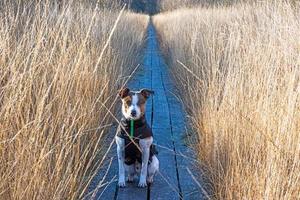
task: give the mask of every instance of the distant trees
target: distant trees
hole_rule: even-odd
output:
[[[157,0],[156,2],[158,11],[165,11],[172,10],[184,7],[191,7],[202,6],[204,7],[209,6],[213,6],[218,5],[227,6],[238,3],[243,2],[248,2],[248,3],[257,1],[259,0]],[[295,1],[297,0],[293,0]]]
[[[142,12],[152,14],[156,13],[158,9],[157,2],[158,4],[158,0],[122,0],[122,2],[127,4],[129,8],[130,9],[137,12]]]

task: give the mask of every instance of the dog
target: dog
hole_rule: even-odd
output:
[[[118,183],[119,187],[126,187],[125,178],[125,173],[128,173],[127,180],[129,182],[133,182],[135,176],[140,174],[138,187],[145,187],[149,184],[153,183],[153,178],[159,169],[159,161],[156,156],[157,152],[153,144],[153,136],[152,131],[147,122],[145,116],[146,101],[154,92],[147,89],[143,89],[139,91],[132,91],[128,88],[124,88],[119,91],[119,96],[122,101],[122,117],[116,138],[118,162],[119,168],[119,176]]]

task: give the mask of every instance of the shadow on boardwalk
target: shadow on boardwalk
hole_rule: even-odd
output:
[[[159,153],[158,157],[160,161],[160,172],[155,176],[153,185],[144,189],[137,187],[137,181],[131,184],[127,184],[127,188],[117,188],[118,168],[116,150],[115,144],[108,154],[106,162],[93,181],[90,191],[98,187],[98,191],[90,198],[94,199],[143,200],[150,199],[154,200],[195,199],[205,199],[199,181],[200,176],[196,169],[197,162],[192,150],[185,145],[183,139],[185,135],[186,125],[185,113],[181,104],[174,94],[176,94],[175,88],[160,51],[155,30],[151,22],[148,29],[147,45],[144,54],[143,66],[139,69],[131,80],[128,85],[131,89],[136,90],[143,88],[148,88],[155,91],[155,95],[148,100],[147,107],[146,117],[153,130],[154,136],[154,142],[158,148]],[[103,183],[103,186],[99,188],[99,183],[102,179],[106,171],[108,172]],[[191,174],[198,177],[196,182]]]

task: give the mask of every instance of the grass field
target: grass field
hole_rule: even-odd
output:
[[[300,6],[294,1],[268,1],[257,3],[237,3],[229,6],[221,2],[216,6],[174,9],[168,0],[162,0],[163,10],[174,10],[161,13],[154,17],[153,21],[161,40],[161,46],[180,89],[183,95],[181,97],[190,116],[192,125],[198,134],[198,142],[194,143],[198,152],[198,156],[201,161],[201,167],[209,180],[206,185],[207,190],[215,199],[300,199],[300,109],[300,101],[299,97],[300,87]]]
[[[143,46],[145,30],[148,24],[148,15],[135,14],[115,8],[114,10],[107,8],[87,5],[82,2],[70,3],[64,3],[60,7],[51,1],[5,1],[0,4],[0,141],[0,199],[75,199],[82,198],[95,169],[100,163],[104,145],[102,141],[112,121],[111,116],[107,109],[114,113],[115,98],[119,87],[126,81],[127,77],[137,65],[140,59],[140,51]]]

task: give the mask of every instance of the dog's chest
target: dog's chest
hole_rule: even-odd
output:
[[[138,161],[140,164],[142,161],[142,154],[140,150],[141,149],[139,145],[139,140],[134,140],[134,144],[132,141],[125,141],[125,160],[127,160],[127,162],[136,161]]]
[[[140,119],[133,122],[135,123],[131,123],[130,120],[128,120],[124,118],[121,120],[121,124],[120,128],[118,132],[118,136],[126,140],[130,140],[131,135],[133,139],[144,139],[153,136],[152,131],[148,124],[147,123],[145,118],[144,117]],[[132,126],[133,124],[133,128]]]

